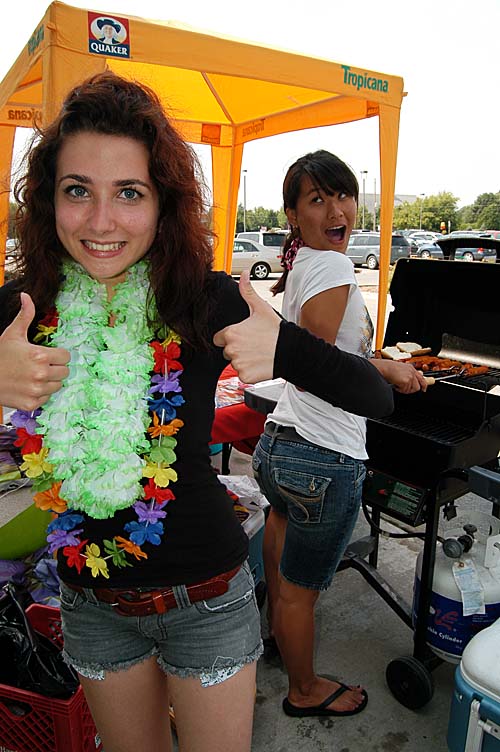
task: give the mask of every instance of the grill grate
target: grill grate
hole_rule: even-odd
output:
[[[493,387],[500,384],[500,369],[493,368],[489,368],[489,370],[486,374],[464,378],[456,378],[452,380],[457,384],[472,387],[484,391],[488,391]]]
[[[399,410],[391,416],[373,421],[391,427],[396,428],[420,437],[432,440],[439,443],[454,446],[473,437],[476,432],[466,427],[449,421],[422,414],[414,414],[408,411]]]

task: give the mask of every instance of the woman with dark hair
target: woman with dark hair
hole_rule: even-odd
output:
[[[212,271],[211,234],[206,224],[197,159],[167,118],[156,95],[146,87],[104,71],[71,90],[56,120],[37,136],[27,156],[26,172],[16,186],[22,274],[0,289],[0,403],[17,409],[10,418],[17,429],[25,474],[32,479],[35,504],[54,513],[48,528],[49,550],[57,555],[61,587],[61,612],[66,660],[77,670],[106,752],[171,749],[168,705],[174,705],[181,751],[250,750],[257,659],[261,653],[260,622],[248,562],[248,539],[233,510],[231,499],[210,466],[209,446],[217,379],[226,364],[222,348],[212,344],[215,333],[243,321],[250,311],[235,282],[224,273]],[[325,358],[325,344],[286,324],[277,347],[283,362],[281,375],[294,381],[292,357],[296,338]],[[387,412],[391,403],[376,369],[360,372],[360,391],[376,390]],[[324,379],[320,393],[338,400],[335,388]],[[298,375],[297,385],[312,389],[309,374]],[[344,356],[330,348],[336,364]]]
[[[287,383],[274,411],[269,416],[253,458],[254,472],[271,506],[264,537],[264,562],[268,591],[269,651],[277,645],[289,675],[289,691],[283,702],[283,711],[292,716],[344,716],[359,713],[367,704],[367,693],[358,686],[348,686],[330,675],[316,675],[314,668],[314,610],[320,591],[328,588],[353,531],[359,509],[367,456],[365,448],[366,420],[358,414],[327,403],[312,394]],[[283,257],[284,273],[272,291],[285,291],[282,311],[285,317],[341,349],[371,359],[373,326],[355,278],[354,269],[345,252],[357,212],[358,186],[355,176],[346,164],[333,154],[323,150],[301,156],[288,170],[283,187],[284,207],[292,230],[285,244]],[[404,393],[425,389],[425,379],[410,365],[373,359],[372,363],[391,384]]]

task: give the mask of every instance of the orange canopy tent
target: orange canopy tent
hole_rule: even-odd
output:
[[[184,138],[192,144],[210,144],[212,160],[213,223],[219,239],[215,254],[216,268],[230,270],[243,147],[249,141],[296,130],[345,123],[378,115],[381,176],[381,247],[380,290],[387,290],[400,111],[404,81],[400,78],[318,58],[313,58],[197,30],[176,23],[153,21],[75,8],[60,2],[52,2],[24,49],[0,85],[0,178],[3,188],[0,199],[0,285],[3,280],[3,257],[5,246],[13,146],[16,127],[31,127],[35,120],[43,125],[51,120],[57,112],[67,91],[85,77],[108,68],[125,77],[144,82],[158,93]],[[377,347],[381,344],[385,318],[386,296],[380,295],[378,311]]]

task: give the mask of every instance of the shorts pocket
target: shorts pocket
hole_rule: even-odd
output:
[[[288,514],[290,519],[300,524],[317,524],[321,522],[325,494],[331,482],[331,478],[318,477],[308,473],[303,473],[286,469],[274,469],[274,480],[278,491],[283,500],[287,503]]]
[[[71,612],[78,610],[85,602],[83,594],[78,592],[67,586],[64,582],[60,581],[60,603],[61,609]]]
[[[254,581],[248,564],[245,562],[235,576],[231,579],[227,592],[222,595],[213,597],[207,600],[198,601],[193,604],[200,614],[216,613],[225,614],[237,611],[245,606],[250,602],[255,601],[254,590]]]

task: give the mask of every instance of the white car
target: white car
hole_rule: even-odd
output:
[[[5,248],[6,256],[12,255],[16,249],[17,241],[14,239],[7,239]]]
[[[239,275],[243,271],[249,270],[251,277],[256,279],[263,280],[267,278],[270,273],[280,273],[284,270],[281,265],[281,248],[275,247],[266,247],[252,240],[246,239],[234,238],[231,275]]]
[[[423,245],[421,244],[435,243],[442,235],[438,233],[430,231],[417,231],[419,232],[414,232],[408,235],[408,239],[410,239],[416,242],[418,246]]]
[[[283,248],[289,230],[275,229],[273,230],[247,231],[236,233],[236,239],[240,240],[251,240],[266,247],[276,247]]]

